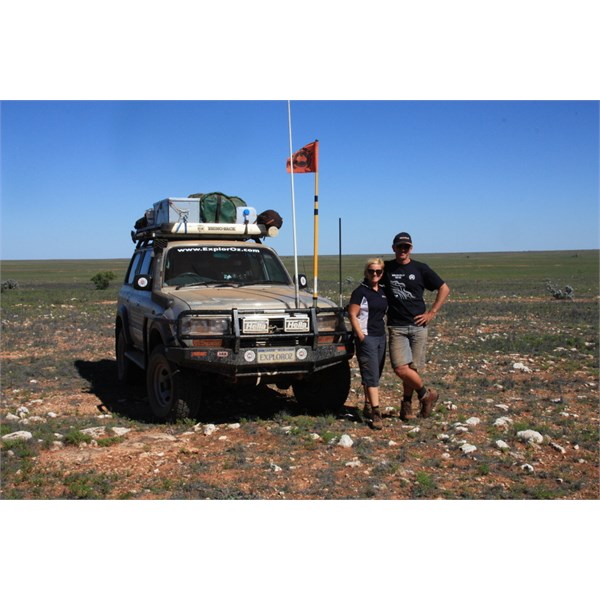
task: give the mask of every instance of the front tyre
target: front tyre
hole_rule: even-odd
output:
[[[317,412],[337,412],[344,406],[350,390],[351,376],[349,361],[344,361],[333,366],[327,368],[306,379],[293,383],[294,394],[298,402],[310,410]]]
[[[195,373],[180,367],[171,362],[167,359],[164,346],[160,345],[154,348],[150,356],[147,369],[147,377],[146,382],[149,402],[152,413],[161,422],[174,421],[196,417],[199,411],[201,398],[201,390],[198,378]]]

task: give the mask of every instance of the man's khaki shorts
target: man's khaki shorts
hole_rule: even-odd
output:
[[[417,326],[391,326],[388,328],[389,338],[389,349],[391,364],[393,369],[409,364],[416,369],[421,369],[425,366],[427,337],[428,333],[427,327]]]

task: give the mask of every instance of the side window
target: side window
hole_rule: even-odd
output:
[[[126,279],[126,284],[133,285],[134,278],[138,267],[140,263],[143,253],[138,251],[132,258],[128,271]]]
[[[142,260],[141,265],[138,272],[139,274],[150,275],[152,266],[153,253],[152,249],[148,249],[145,253]]]

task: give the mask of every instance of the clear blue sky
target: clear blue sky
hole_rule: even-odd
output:
[[[599,104],[585,101],[291,101],[293,150],[318,138],[320,142],[319,205],[319,254],[338,253],[338,219],[342,218],[343,253],[389,254],[392,237],[402,229],[412,233],[416,252],[475,252],[598,248]],[[291,181],[284,168],[289,149],[287,101],[6,101],[1,103],[1,179],[2,259],[79,258],[117,258],[130,256],[133,246],[129,234],[134,223],[152,203],[167,197],[184,197],[195,192],[219,191],[240,196],[259,211],[272,208],[284,217],[284,228],[272,244],[284,256],[293,253]],[[298,254],[312,254],[314,174],[294,176]]]

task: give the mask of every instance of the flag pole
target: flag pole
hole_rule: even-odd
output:
[[[318,140],[315,140],[315,163],[316,167],[315,172],[315,184],[314,207],[314,238],[313,261],[314,284],[313,289],[313,305],[316,309],[318,302],[318,231],[319,219],[318,196]]]
[[[338,250],[339,258],[339,306],[341,307],[343,303],[342,284],[342,220],[340,216],[338,224],[338,238],[339,242],[338,246],[339,246]]]
[[[292,136],[291,113],[291,105],[288,99],[288,125],[289,135],[290,157],[291,194],[292,206],[293,241],[294,255],[294,275],[295,297],[295,308],[299,308],[299,293],[298,270],[297,244],[296,231],[295,193],[294,188],[294,170],[293,151]]]

